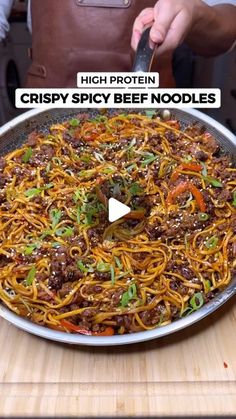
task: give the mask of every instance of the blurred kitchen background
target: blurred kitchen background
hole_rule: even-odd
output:
[[[15,0],[14,6],[10,17],[11,29],[6,40],[0,43],[0,126],[13,118],[23,111],[14,108],[14,92],[17,87],[23,86],[28,66],[30,65],[29,51],[31,44],[31,37],[26,24],[27,18],[27,0]],[[207,113],[220,122],[236,134],[236,49],[232,52],[213,59],[208,59],[188,56],[183,65],[181,57],[177,63],[178,70],[177,81],[180,87],[219,87],[222,91],[222,108],[206,110]],[[185,67],[185,71],[181,70]]]

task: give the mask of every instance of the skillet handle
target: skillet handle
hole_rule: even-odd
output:
[[[139,42],[136,53],[132,70],[134,72],[149,72],[151,69],[152,64],[155,53],[155,50],[157,45],[151,42],[149,37],[151,28],[147,28],[143,33]]]

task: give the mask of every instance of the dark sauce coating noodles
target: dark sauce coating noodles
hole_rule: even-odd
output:
[[[113,117],[99,116],[90,121],[84,117],[52,126],[48,134],[33,132],[23,146],[0,159],[0,297],[2,302],[14,312],[41,325],[69,332],[98,335],[106,335],[130,333],[163,326],[198,309],[231,281],[235,271],[236,247],[235,237],[236,227],[236,172],[229,157],[222,154],[214,138],[195,125],[181,131],[178,121],[163,122],[155,116],[151,117],[138,114],[122,114]],[[131,207],[132,211],[128,216],[111,224],[108,220],[107,203],[111,196]]]

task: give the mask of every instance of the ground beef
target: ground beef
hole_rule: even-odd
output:
[[[63,283],[73,281],[79,281],[83,276],[83,274],[77,267],[74,260],[69,257],[68,251],[70,250],[65,247],[61,246],[56,251],[51,257],[51,275],[48,283],[50,288],[58,290],[61,288]]]
[[[205,162],[208,158],[208,154],[201,150],[199,152],[198,150],[195,154],[195,158],[201,161]]]
[[[232,218],[230,222],[230,226],[233,232],[236,234],[236,214],[234,214],[233,213]]]
[[[172,280],[174,281],[170,281],[170,288],[175,291],[179,293],[180,295],[185,296],[188,292],[188,288],[184,286],[182,281]]]
[[[94,274],[95,279],[99,280],[100,281],[107,281],[111,279],[111,275],[110,271],[108,272],[103,272],[95,271]]]
[[[124,315],[122,316],[115,316],[114,318],[118,325],[119,326],[121,326],[125,327],[126,331],[131,331],[132,318],[131,315]]]
[[[114,292],[112,296],[111,302],[113,306],[118,306],[120,302],[121,298],[122,294],[123,296],[124,290],[121,288],[120,288]]]
[[[144,324],[147,325],[154,325],[158,323],[159,323],[161,316],[161,311],[158,305],[157,307],[153,308],[154,309],[144,311],[140,313],[140,317]]]
[[[157,151],[162,152],[163,150],[163,148],[161,144],[161,137],[158,133],[157,135],[154,135],[149,138],[148,143],[149,146],[154,148],[156,152]]]
[[[32,157],[30,159],[31,166],[36,167],[41,165],[42,163],[50,161],[55,154],[55,151],[53,146],[49,145],[44,145],[40,147],[40,150],[34,152]]]
[[[71,144],[73,148],[77,148],[84,147],[87,145],[82,141],[82,139],[74,137],[75,136],[68,134],[70,133],[64,133],[63,136],[64,141],[65,141],[70,144]]]
[[[181,265],[181,266],[179,270],[179,271],[183,277],[184,276],[187,280],[189,280],[193,279],[195,275],[193,271],[187,266]]]
[[[176,143],[178,137],[177,134],[176,134],[172,131],[166,131],[165,135],[167,139],[170,143]]]
[[[63,281],[64,280],[62,276],[55,276],[53,275],[49,277],[48,281],[48,285],[49,289],[58,290],[62,287]]]
[[[0,178],[0,190],[2,187],[3,189],[6,184],[8,180],[8,177],[3,175],[1,175]]]
[[[162,235],[163,231],[163,226],[162,226],[158,223],[154,223],[156,224],[148,224],[145,228],[145,230],[148,235],[148,236],[151,240],[155,240],[159,239]]]
[[[205,149],[209,152],[214,155],[215,154],[220,150],[220,147],[216,140],[211,136],[204,137],[204,135],[201,140],[204,145]]]
[[[60,297],[63,298],[65,297],[71,292],[72,288],[72,282],[65,282],[67,283],[63,283],[61,288],[59,292]]]
[[[27,142],[26,144],[32,147],[34,147],[37,143],[37,139],[39,135],[40,134],[36,131],[34,131],[30,133],[27,138]]]
[[[1,192],[0,195],[0,204],[4,204],[6,201],[6,196],[5,192]]]
[[[225,189],[221,190],[222,189],[218,189],[214,192],[219,192],[219,194],[217,194],[217,199],[219,203],[226,203],[227,201],[231,201],[232,199],[232,194],[229,190]]]
[[[0,268],[4,267],[5,266],[11,262],[12,260],[13,259],[9,258],[6,256],[2,254],[0,254]]]
[[[63,274],[64,280],[71,281],[76,281],[80,280],[84,276],[82,272],[75,266],[68,265],[63,271]]]

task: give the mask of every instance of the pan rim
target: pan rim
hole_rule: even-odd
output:
[[[187,114],[196,117],[196,120],[204,122],[210,125],[219,132],[226,137],[236,145],[236,136],[230,131],[220,123],[208,115],[193,108],[188,108],[180,111]],[[33,117],[48,111],[59,109],[57,108],[51,108],[37,109],[38,108],[27,111],[3,125],[0,129],[0,136],[4,135],[10,130],[14,128],[19,124]],[[81,108],[73,108],[73,110],[79,109],[80,112]],[[86,109],[81,109],[85,112],[86,112]],[[171,112],[176,109],[170,109]],[[138,108],[137,111],[141,111]]]
[[[208,303],[204,305],[201,309],[193,313],[189,316],[174,321],[168,325],[153,329],[135,333],[122,335],[116,335],[108,337],[90,336],[85,336],[77,334],[72,334],[56,331],[43,326],[38,325],[28,320],[17,315],[2,304],[0,304],[0,316],[20,329],[37,336],[53,341],[70,344],[90,346],[116,346],[137,343],[147,341],[166,336],[181,330],[201,320],[212,313],[232,297],[236,292],[236,277],[228,286]],[[236,136],[221,124],[209,116],[195,109],[190,108],[181,111],[194,117],[199,122],[206,123],[210,125],[221,134],[226,137],[236,146]],[[16,127],[18,124],[22,123],[31,118],[55,108],[46,108],[44,109],[34,109],[26,112],[15,118],[0,128],[0,137]]]

